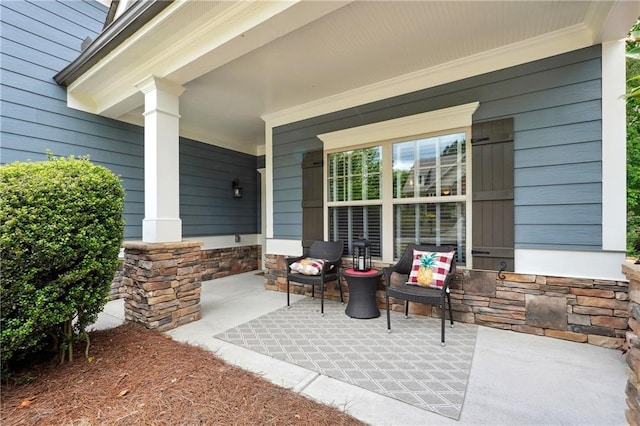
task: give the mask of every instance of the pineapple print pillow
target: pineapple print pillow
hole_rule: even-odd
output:
[[[451,263],[455,252],[430,252],[415,250],[413,252],[413,263],[411,272],[407,284],[438,288],[442,288],[446,277],[450,269]]]

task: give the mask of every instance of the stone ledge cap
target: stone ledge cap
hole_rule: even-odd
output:
[[[196,247],[201,247],[205,243],[198,241],[188,241],[170,242],[152,243],[140,241],[131,241],[123,243],[126,251],[127,249],[134,250],[169,250],[185,248]]]

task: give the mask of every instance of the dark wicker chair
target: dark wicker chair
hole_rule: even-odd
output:
[[[312,297],[315,297],[315,287],[320,285],[321,301],[321,315],[324,316],[324,292],[326,283],[335,281],[339,289],[341,302],[344,303],[342,286],[339,281],[341,260],[344,248],[342,239],[334,242],[318,241],[313,241],[308,250],[301,257],[289,257],[286,259],[287,263],[287,306],[290,307],[290,281],[312,285]],[[305,275],[291,270],[290,266],[295,262],[307,257],[327,260],[326,261],[319,275]]]
[[[447,275],[442,289],[417,286],[404,283],[396,286],[392,286],[391,275],[395,272],[406,276],[405,281],[407,280],[412,268],[413,260],[413,249],[424,251],[442,252],[456,251],[456,246],[450,246],[418,245],[411,244],[406,249],[400,260],[394,265],[384,268],[386,295],[387,321],[388,332],[391,332],[390,313],[390,298],[401,299],[405,301],[405,318],[408,318],[409,302],[414,302],[441,306],[441,345],[445,346],[445,299],[448,304],[449,314],[452,328],[454,326],[450,299],[450,293],[449,286],[455,275],[456,263],[456,256],[454,255],[451,265],[450,271]]]

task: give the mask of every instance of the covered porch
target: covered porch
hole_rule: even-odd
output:
[[[247,348],[247,344],[234,344],[224,339],[240,327],[250,328],[260,316],[264,319],[284,309],[286,302],[284,294],[265,290],[262,276],[253,271],[203,282],[202,291],[202,319],[168,332],[174,339],[204,346],[228,362],[259,374],[276,384],[293,390],[318,401],[335,406],[372,425],[397,424],[413,425],[442,424],[624,424],[626,369],[625,358],[621,351],[567,341],[476,326],[475,344],[470,348],[470,369],[465,373],[460,416],[458,420],[388,396],[382,391],[372,391],[356,385],[347,378],[339,380],[316,369],[301,366]],[[389,335],[382,321],[348,319],[340,302],[332,302],[333,309],[322,319],[330,325],[362,323],[373,332],[380,331],[376,344],[391,352],[402,353],[402,348],[393,347],[393,338],[405,332],[400,328]],[[123,322],[123,301],[117,300],[109,303],[95,327],[113,327]],[[457,324],[449,334],[447,347],[452,351],[451,357],[459,356],[456,341],[465,338],[459,331],[465,324]],[[438,328],[439,322],[437,318],[412,317],[406,321],[401,316],[394,322],[411,321],[413,326]],[[291,309],[306,301],[319,308],[319,301],[293,294],[296,301]],[[361,335],[353,335],[352,339],[367,342]],[[403,381],[407,388],[413,387],[410,381]],[[425,348],[429,346],[429,341],[423,341]],[[426,380],[416,380],[415,386]]]
[[[466,136],[458,149],[471,150],[471,124],[501,117],[520,107],[510,133],[528,133],[530,139],[520,139],[519,191],[508,189],[522,213],[508,231],[521,238],[499,246],[514,259],[513,273],[622,281],[619,267],[624,255],[624,191],[619,164],[623,160],[623,105],[617,93],[623,82],[623,36],[637,14],[637,5],[625,1],[545,2],[321,2],[291,1],[273,2],[121,1],[107,19],[103,32],[70,64],[56,75],[56,81],[67,88],[67,106],[144,127],[144,178],[126,181],[129,239],[125,245],[124,286],[131,289],[129,316],[149,326],[165,330],[200,318],[200,281],[207,279],[202,251],[251,247],[252,267],[263,268],[263,261],[276,265],[280,256],[300,254],[306,239],[336,239],[328,230],[344,224],[329,222],[328,211],[352,210],[351,200],[314,199],[316,215],[307,221],[303,188],[311,186],[317,194],[327,189],[324,177],[310,186],[301,171],[305,155],[319,150],[326,163],[327,150],[351,150],[356,129],[359,144],[379,143],[369,135],[384,131],[385,141],[458,129]],[[444,219],[467,221],[455,228],[460,250],[473,270],[473,245],[492,245],[472,236],[472,193],[440,191],[429,211],[456,203],[455,215]],[[394,209],[388,176],[382,192],[381,262],[394,262],[394,241],[404,241],[408,234],[393,234]],[[565,133],[577,136],[569,141],[584,147],[591,172],[567,179],[564,169],[580,169],[570,155],[560,166],[542,161],[551,152],[571,153]],[[540,192],[554,208],[543,217],[538,201]],[[460,188],[471,170],[468,162],[457,169]],[[531,157],[527,143],[551,141]],[[415,207],[432,202],[418,192],[410,200]],[[245,198],[236,198],[232,182],[245,185]],[[541,183],[538,177],[550,166],[554,171],[549,182]],[[573,212],[580,212],[586,219],[574,229]],[[481,109],[460,113],[458,106],[472,104]],[[265,280],[266,287],[278,286],[276,269],[274,280]],[[589,122],[583,125],[581,111],[589,111]],[[562,115],[560,122],[548,119]]]

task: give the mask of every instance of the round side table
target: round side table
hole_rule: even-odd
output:
[[[379,317],[380,313],[376,300],[376,290],[381,276],[383,275],[382,271],[374,269],[364,272],[356,271],[353,269],[345,269],[342,273],[347,283],[349,291],[349,300],[345,312],[349,317],[361,319],[367,319]]]

